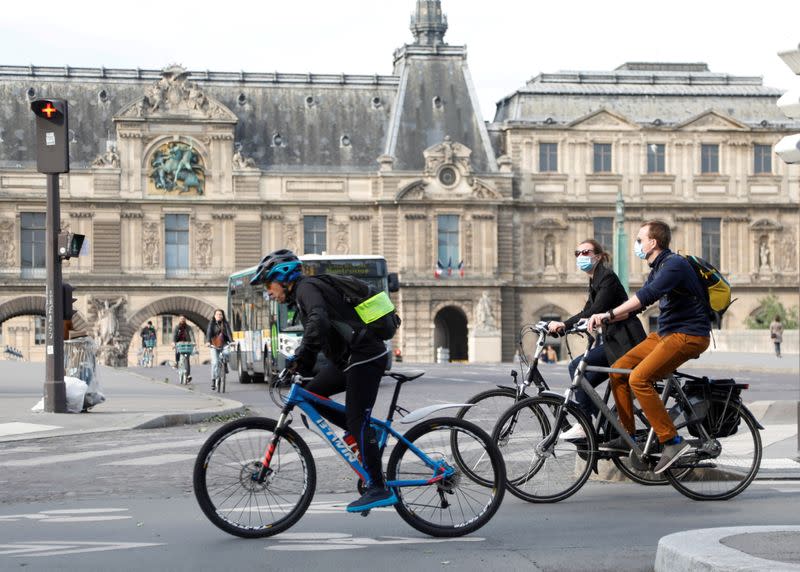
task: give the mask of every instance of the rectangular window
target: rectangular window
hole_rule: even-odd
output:
[[[702,252],[701,257],[718,268],[720,267],[720,234],[721,218],[703,218],[701,221],[701,230]]]
[[[36,278],[44,278],[46,264],[45,259],[46,213],[21,213],[21,239],[20,243],[21,253],[21,269],[23,277]]]
[[[665,144],[651,143],[647,145],[647,173],[665,173]]]
[[[449,274],[448,269],[455,271],[458,267],[460,261],[459,252],[459,215],[440,215],[437,217],[438,229],[438,247],[437,252],[438,260],[444,267],[446,274]]]
[[[170,315],[166,316],[162,316],[161,324],[162,344],[171,344],[172,342],[173,320],[173,316]]]
[[[610,173],[612,170],[612,145],[607,143],[594,143],[594,159],[593,164],[595,173]]]
[[[719,173],[719,145],[715,144],[701,144],[701,173],[706,174],[715,174]]]
[[[327,250],[327,216],[303,216],[304,236],[304,254],[321,254]]]
[[[772,174],[772,145],[766,145],[756,144],[754,147],[754,174]]]
[[[539,143],[539,172],[558,172],[558,143]]]
[[[46,318],[43,316],[34,316],[34,345],[44,345],[46,342]]]
[[[167,276],[188,276],[189,268],[189,214],[165,214],[165,263]]]
[[[604,250],[609,252],[613,251],[613,217],[597,217],[593,219],[593,238],[600,243]]]

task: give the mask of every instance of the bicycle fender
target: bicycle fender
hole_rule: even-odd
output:
[[[445,404],[440,404],[427,406],[414,410],[399,420],[399,423],[404,424],[408,424],[415,423],[432,414],[439,411],[450,408],[454,408],[471,407],[476,404],[456,403],[449,403]]]
[[[564,398],[563,394],[554,391],[548,390],[546,390],[536,394],[536,396],[545,396],[556,397],[562,400],[562,402]]]

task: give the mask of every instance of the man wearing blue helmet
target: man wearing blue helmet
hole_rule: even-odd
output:
[[[348,512],[358,512],[395,504],[398,500],[394,492],[385,486],[378,442],[369,421],[387,361],[388,351],[384,343],[365,327],[352,306],[344,301],[341,294],[319,278],[302,276],[300,259],[291,251],[284,249],[272,252],[263,258],[251,283],[264,283],[271,299],[295,307],[304,329],[302,342],[296,350],[291,366],[304,376],[311,375],[320,352],[324,353],[328,361],[305,387],[310,392],[326,397],[346,391],[345,414],[322,407],[320,413],[354,437],[369,477],[365,494],[347,506]]]

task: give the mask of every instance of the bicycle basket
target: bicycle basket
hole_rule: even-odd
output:
[[[176,353],[182,354],[186,354],[190,355],[194,353],[194,348],[195,344],[191,342],[180,342],[176,343]]]
[[[710,401],[703,419],[702,425],[711,436],[715,438],[727,437],[736,434],[741,421],[737,408],[730,406],[734,403],[741,404],[741,390],[731,386],[716,386],[704,378],[704,383],[687,383],[684,387],[687,398],[700,397],[705,401],[714,397],[714,401]],[[690,434],[695,437],[701,437],[697,424],[691,422],[687,428]],[[719,382],[733,382],[733,380],[715,380]]]

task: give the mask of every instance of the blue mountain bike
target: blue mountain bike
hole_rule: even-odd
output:
[[[280,398],[282,410],[278,420],[259,417],[244,418],[228,423],[211,435],[198,454],[193,475],[195,494],[200,507],[213,524],[228,533],[247,538],[265,537],[281,533],[296,523],[309,507],[315,492],[316,480],[315,461],[306,443],[290,426],[293,408],[303,411],[303,422],[318,433],[359,477],[359,489],[363,488],[367,473],[359,457],[316,410],[318,405],[344,412],[344,405],[304,390],[297,375],[288,386],[288,394]],[[391,435],[396,441],[386,466],[386,484],[395,490],[398,500],[395,509],[406,522],[421,532],[438,537],[455,537],[473,532],[488,522],[500,506],[504,493],[505,470],[501,454],[487,433],[472,423],[451,417],[423,419],[442,409],[464,406],[460,404],[433,405],[410,412],[396,404],[402,385],[421,376],[424,372],[386,372],[397,381],[386,420],[370,418],[382,454]],[[401,414],[400,424],[416,424],[403,435],[391,427],[395,413]]]

